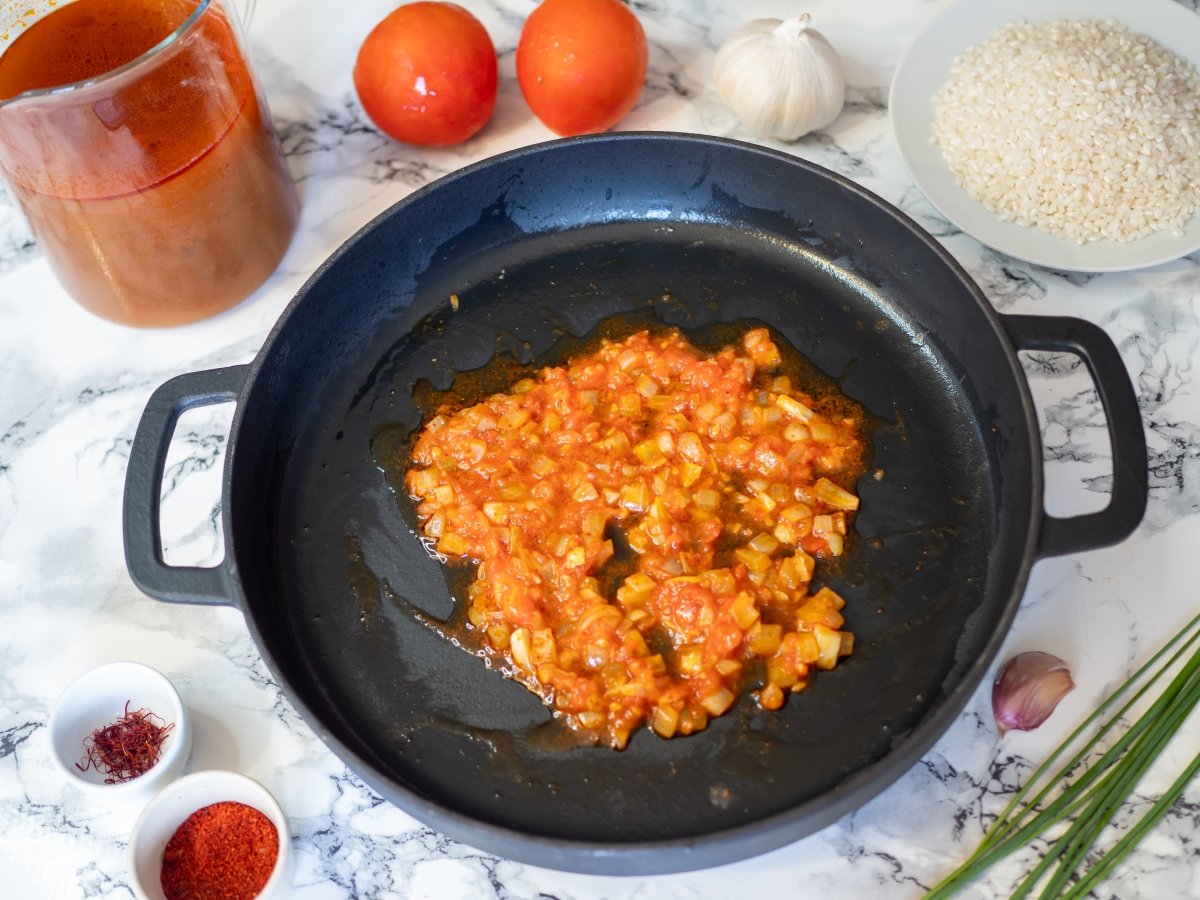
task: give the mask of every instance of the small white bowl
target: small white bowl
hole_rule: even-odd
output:
[[[113,662],[85,671],[65,688],[51,713],[48,728],[54,762],[73,785],[108,802],[143,802],[180,774],[190,754],[192,735],[188,713],[171,681],[153,667],[134,662]],[[144,774],[123,783],[104,784],[105,773],[92,767],[82,772],[77,765],[86,755],[85,740],[95,731],[124,717],[127,702],[130,710],[147,709],[165,723],[175,723],[163,741],[158,762]]]
[[[268,880],[257,900],[275,900],[287,897],[291,891],[293,866],[289,823],[280,805],[269,791],[255,780],[231,771],[209,770],[190,774],[168,785],[146,805],[135,823],[129,844],[128,861],[132,890],[139,900],[166,900],[161,885],[162,860],[167,843],[178,828],[193,812],[212,804],[224,801],[236,801],[252,807],[266,815],[275,826],[279,836],[279,856]]]

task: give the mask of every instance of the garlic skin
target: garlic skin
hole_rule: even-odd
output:
[[[992,701],[995,720],[1002,736],[1010,730],[1030,731],[1037,728],[1051,715],[1063,697],[1075,687],[1069,668],[1063,660],[1051,654],[1039,651],[1031,651],[1017,654],[1004,665],[993,684]]]
[[[748,22],[736,30],[718,50],[713,66],[713,80],[720,99],[751,130],[759,136],[784,140],[795,140],[812,131],[824,127],[837,118],[844,104],[845,88],[842,64],[838,53],[820,33],[809,27],[810,16],[806,13],[788,20],[759,19]]]

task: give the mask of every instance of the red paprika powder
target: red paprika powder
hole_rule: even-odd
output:
[[[279,855],[279,834],[271,820],[259,810],[239,802],[223,801],[204,807],[191,814],[172,835],[165,848],[161,876],[161,885],[167,900],[251,900],[259,894],[268,881]]]

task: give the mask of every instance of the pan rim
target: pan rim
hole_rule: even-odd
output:
[[[1030,457],[1029,508],[1042,510],[1044,481],[1041,438],[1031,391],[1001,317],[973,278],[937,240],[899,208],[849,179],[815,163],[784,152],[733,139],[680,132],[629,132],[577,136],[542,142],[491,156],[438,178],[391,205],[354,232],[309,277],[287,305],[247,369],[232,419],[222,483],[224,505],[223,528],[231,593],[269,670],[310,728],[369,787],[420,822],[470,846],[521,863],[578,873],[629,876],[668,874],[711,868],[770,852],[821,831],[883,793],[909,771],[942,738],[975,693],[999,651],[1020,606],[1037,553],[1040,519],[1034,517],[1026,529],[1018,567],[1013,573],[1011,594],[982,650],[966,668],[956,684],[923,719],[882,757],[850,774],[829,791],[753,821],[697,835],[617,843],[557,837],[527,832],[467,815],[400,784],[335,736],[282,671],[273,655],[262,651],[266,644],[256,616],[249,615],[233,532],[233,474],[238,464],[238,438],[252,393],[297,307],[331,268],[384,220],[445,185],[471,177],[481,170],[574,146],[646,144],[710,146],[766,158],[826,178],[913,234],[961,284],[980,308],[1008,366],[1007,376],[1016,386],[1028,441],[1023,449]]]

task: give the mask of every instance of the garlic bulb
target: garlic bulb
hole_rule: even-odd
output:
[[[759,19],[748,22],[735,31],[719,49],[714,62],[713,78],[720,99],[751,130],[764,137],[792,140],[832,123],[844,105],[845,89],[841,60],[837,52],[820,33],[809,27],[810,16],[806,13],[787,20]]]

